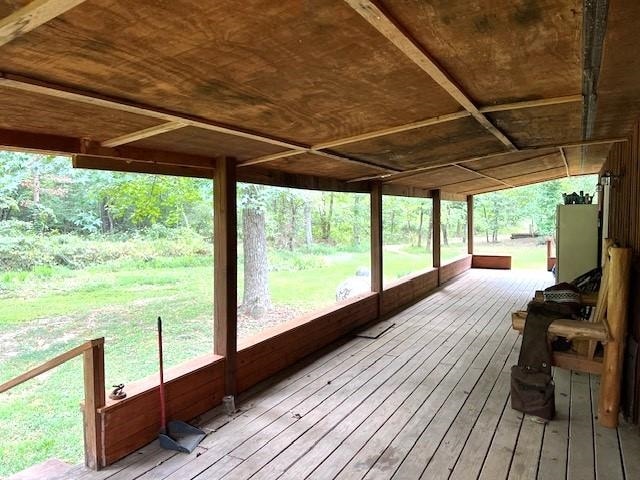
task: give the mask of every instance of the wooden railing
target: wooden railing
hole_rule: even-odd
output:
[[[7,391],[78,356],[83,354],[84,388],[84,433],[85,463],[89,468],[98,469],[104,466],[101,429],[99,416],[97,410],[105,405],[104,347],[104,338],[98,338],[84,343],[0,385],[0,393]]]

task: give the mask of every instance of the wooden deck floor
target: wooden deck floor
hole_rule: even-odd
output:
[[[200,422],[210,433],[193,455],[172,454],[153,444],[99,473],[77,468],[66,478],[99,479],[274,479],[446,478],[457,479],[640,479],[640,437],[637,430],[625,424],[616,430],[600,428],[594,418],[599,377],[556,370],[557,419],[545,427],[512,410],[509,404],[509,367],[517,361],[519,337],[510,327],[509,312],[524,306],[535,290],[551,282],[550,275],[473,269],[391,320],[396,324],[377,339],[356,337],[302,365],[299,369],[239,401],[240,413],[232,419],[216,411]]]

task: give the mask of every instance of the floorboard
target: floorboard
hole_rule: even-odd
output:
[[[604,429],[597,424],[598,377],[554,368],[557,418],[546,425],[535,422],[510,408],[510,367],[517,362],[521,337],[510,328],[510,311],[524,307],[534,291],[552,283],[551,275],[544,273],[479,270],[473,269],[388,320],[391,327],[375,338],[350,337],[312,356],[238,397],[239,411],[231,418],[218,409],[202,416],[197,423],[209,433],[196,452],[186,455],[161,450],[155,442],[101,472],[74,470],[74,477],[85,480],[242,479],[420,479],[612,479],[640,479],[640,436],[637,429],[624,423],[617,429]]]

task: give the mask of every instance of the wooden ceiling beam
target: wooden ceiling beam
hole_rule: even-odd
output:
[[[182,122],[168,122],[159,125],[140,130],[127,134],[123,135],[101,142],[101,145],[105,147],[114,147],[130,143],[147,138],[169,132],[178,129],[188,126]]]
[[[418,121],[343,138],[315,144],[309,150],[317,151],[360,142],[409,131],[460,119],[470,117],[470,113],[466,110],[438,116]],[[545,106],[550,106],[560,104],[582,102],[582,96],[578,94],[565,96],[495,105],[479,108],[483,112],[490,112],[507,111]],[[298,155],[305,152],[301,150],[292,150],[258,157],[240,162],[238,166],[247,166],[265,163],[282,158]]]
[[[396,174],[391,174],[361,177],[350,180],[355,182],[378,179],[376,180],[391,181],[412,176],[432,170],[436,168],[464,163],[469,163],[493,157],[508,155],[515,152],[498,152],[480,156],[475,156],[454,161],[443,161],[435,162],[430,165],[400,172]],[[544,150],[564,148],[593,145],[626,142],[628,138],[611,138],[607,139],[597,139],[585,141],[567,142],[562,144],[544,145],[522,148],[518,152],[534,152]]]
[[[109,157],[105,157],[82,155],[74,155],[72,158],[72,164],[74,168],[136,173],[155,174],[196,178],[213,178],[214,174],[214,167],[202,167],[186,165],[162,164],[138,161],[116,159]]]
[[[560,147],[559,149],[566,171],[566,176],[569,177],[570,177],[570,172],[567,159],[563,147]]]
[[[582,94],[576,94],[574,95],[570,95],[558,97],[547,98],[509,103],[492,105],[481,107],[478,110],[483,113],[487,113],[516,110],[521,109],[551,106],[561,104],[582,102],[583,98]]]
[[[510,151],[517,151],[518,149],[505,134],[498,129],[476,106],[457,84],[453,78],[443,69],[436,62],[416,40],[412,38],[401,25],[379,6],[371,0],[344,0],[373,27],[377,30],[434,80],[437,84],[453,97],[456,101],[488,131],[492,134]]]
[[[179,113],[140,104],[123,99],[107,97],[99,94],[53,84],[22,76],[0,72],[0,86],[6,87],[62,99],[154,118],[170,122],[175,122],[190,126],[252,140],[295,150],[307,150],[309,146],[287,141],[260,133],[251,131],[186,114]]]
[[[0,20],[0,47],[46,23],[51,20],[61,15],[85,1],[86,0],[33,0],[25,6],[17,10],[8,16]]]
[[[0,149],[14,150],[72,156],[79,155],[108,158],[124,161],[131,161],[154,164],[174,166],[188,166],[196,168],[212,168],[215,163],[215,158],[194,155],[124,146],[114,148],[104,147],[100,143],[84,139],[19,131],[0,129]]]
[[[459,164],[455,164],[454,166],[467,172],[472,173],[476,175],[493,181],[504,185],[509,187],[513,187],[514,186],[498,178],[491,176],[485,174],[481,172],[464,166]]]

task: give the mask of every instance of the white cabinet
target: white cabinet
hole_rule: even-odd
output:
[[[558,205],[556,221],[556,282],[569,282],[597,266],[598,258],[598,205],[592,204],[590,205]]]

